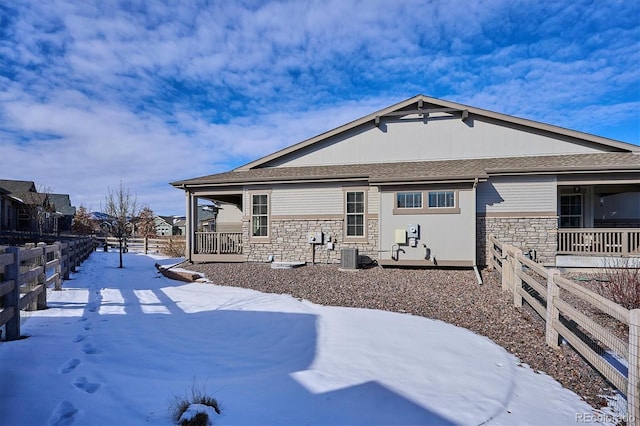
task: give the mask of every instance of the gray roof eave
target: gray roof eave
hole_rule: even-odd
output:
[[[572,166],[541,168],[520,169],[500,168],[488,168],[485,170],[487,174],[496,176],[501,175],[508,176],[506,175],[556,174],[590,173],[609,173],[613,172],[618,173],[627,173],[640,172],[640,166],[635,167],[631,167],[628,165],[621,165],[617,166],[608,166],[605,170],[600,167]]]

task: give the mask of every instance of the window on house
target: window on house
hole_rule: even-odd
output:
[[[422,208],[422,192],[398,192],[396,198],[396,208]]]
[[[559,228],[578,228],[582,227],[582,194],[566,194],[560,196],[560,207]]]
[[[455,208],[455,191],[434,191],[428,193],[428,208]]]
[[[365,234],[365,227],[364,223],[365,213],[365,195],[363,191],[350,191],[346,193],[346,237],[363,237]]]
[[[252,224],[252,237],[264,237],[268,236],[268,210],[269,212],[268,203],[268,194],[254,194],[252,197],[252,214],[251,218]]]

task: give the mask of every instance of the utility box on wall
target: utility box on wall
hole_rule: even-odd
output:
[[[420,224],[410,224],[408,225],[407,226],[407,238],[414,238],[419,239],[420,228]]]
[[[313,233],[308,234],[308,242],[311,244],[323,244],[323,233],[321,232],[317,232]]]

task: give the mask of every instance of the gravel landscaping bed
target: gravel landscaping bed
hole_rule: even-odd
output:
[[[287,294],[319,304],[326,305],[377,309],[412,314],[439,320],[462,327],[489,338],[535,370],[550,375],[567,388],[573,390],[595,409],[607,404],[599,395],[612,393],[609,384],[566,344],[559,349],[552,349],[545,344],[545,322],[526,304],[521,308],[513,308],[511,293],[501,291],[500,277],[495,273],[483,271],[484,285],[479,285],[472,270],[420,269],[387,269],[376,267],[354,271],[340,271],[336,265],[309,265],[293,269],[272,269],[269,264],[234,264],[212,263],[183,266],[190,270],[201,272],[215,284],[248,288],[268,293]]]

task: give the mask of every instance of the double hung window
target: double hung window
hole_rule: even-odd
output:
[[[268,194],[252,194],[252,211],[251,220],[252,224],[251,227],[252,237],[267,237],[269,228],[269,215]]]
[[[346,194],[346,237],[365,237],[365,195],[364,191],[348,191]]]
[[[559,228],[578,228],[582,227],[582,194],[564,194],[560,196],[560,207]]]

